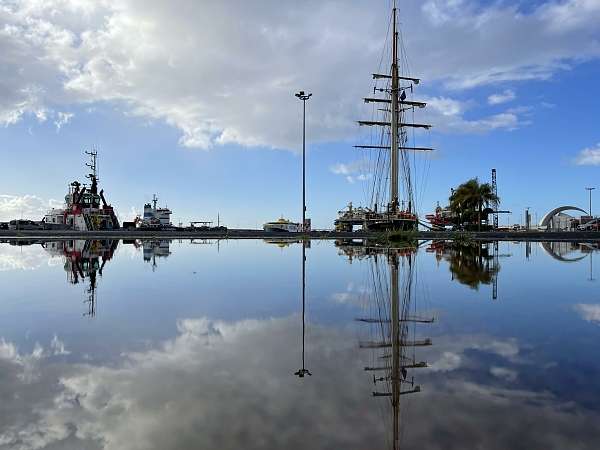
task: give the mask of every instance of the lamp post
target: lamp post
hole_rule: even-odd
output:
[[[595,187],[587,187],[585,188],[588,192],[589,190],[589,212],[590,218],[592,215],[592,191],[595,190]]]
[[[302,149],[302,201],[303,205],[302,210],[302,232],[306,231],[305,230],[305,225],[306,221],[305,217],[306,213],[305,190],[305,134],[306,129],[305,125],[306,111],[306,102],[312,95],[312,93],[305,93],[304,91],[300,91],[294,95],[303,102],[303,126]]]

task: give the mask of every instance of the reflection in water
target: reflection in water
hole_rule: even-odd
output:
[[[600,251],[600,242],[541,242],[540,245],[543,250],[554,259],[561,262],[571,263],[579,261],[587,257],[589,258],[589,281],[595,281],[593,274],[593,254]]]
[[[33,302],[20,302],[22,293],[4,293],[0,320],[17,322],[17,331],[11,335],[4,326],[0,341],[0,449],[53,449],[156,450],[193,448],[384,449],[499,449],[576,448],[595,450],[600,439],[600,365],[595,354],[600,331],[600,306],[592,284],[575,282],[585,264],[559,264],[545,256],[534,264],[511,257],[511,264],[526,264],[530,286],[553,285],[543,302],[461,302],[461,292],[452,293],[445,267],[438,271],[431,255],[416,255],[414,247],[388,249],[376,244],[337,249],[355,260],[352,268],[323,246],[314,252],[324,260],[311,256],[309,277],[303,248],[303,310],[312,312],[307,361],[300,370],[314,370],[310,382],[300,381],[291,373],[300,365],[298,302],[279,302],[265,313],[259,287],[272,286],[273,266],[266,263],[244,280],[245,297],[222,281],[232,279],[230,265],[207,265],[207,282],[201,284],[185,270],[149,272],[137,252],[133,266],[122,251],[114,262],[116,243],[72,241],[28,248],[0,247],[0,254],[31,256],[35,249],[38,260],[63,262],[70,282],[96,285],[96,274],[112,260],[101,287],[115,280],[126,289],[111,290],[118,301],[104,303],[96,321],[73,321],[60,309],[49,315],[46,305],[55,306],[54,299],[36,298],[46,285],[42,277],[60,278],[61,271],[32,260],[36,272],[12,268],[13,273],[0,272],[7,286],[15,280],[38,280],[21,288]],[[165,303],[174,283],[156,283],[143,314],[121,314],[138,303],[131,294],[143,281],[129,273],[178,283],[178,294]],[[360,310],[357,302],[320,302],[319,298],[331,298],[332,288],[358,283],[357,273],[369,277],[365,285],[349,287],[345,294],[369,299]],[[443,318],[441,326],[431,326],[423,290],[436,289],[433,302]],[[188,267],[197,252],[175,253],[168,262],[176,268]],[[292,257],[294,280],[298,278],[297,252],[284,251],[271,265]],[[257,262],[255,242],[244,242],[248,251],[241,267]],[[298,298],[297,282],[286,283],[282,297]],[[243,258],[242,245],[235,245],[235,253],[222,252],[220,257]],[[506,291],[518,299],[520,286],[507,283]],[[557,268],[562,277],[548,280],[547,267]],[[251,307],[235,318],[228,307],[243,309],[245,304]],[[212,296],[223,309],[206,309]],[[18,319],[31,316],[31,326],[23,327]],[[427,281],[416,271],[426,264]],[[375,399],[369,398],[369,383],[374,382]],[[425,335],[435,335],[435,346],[431,346]],[[109,340],[110,355],[100,351]],[[440,249],[438,259],[450,261]],[[354,317],[358,322],[354,328],[347,325]],[[312,292],[310,309],[305,295]],[[461,252],[470,262],[473,253]],[[164,314],[167,308],[177,311],[172,315]],[[124,266],[133,272],[119,274]],[[484,319],[494,316],[494,326]],[[208,301],[197,302],[199,293]],[[196,252],[214,250],[195,247]]]
[[[306,275],[305,271],[306,267],[306,248],[309,241],[302,241],[302,288],[301,292],[302,300],[302,367],[297,372],[293,373],[300,378],[302,378],[306,375],[312,376],[312,374],[309,370],[305,368],[305,308],[306,304],[305,299]]]
[[[588,244],[584,245],[573,242],[541,242],[540,245],[545,252],[553,258],[562,262],[575,262],[585,258],[587,255],[583,252],[588,252],[589,250]]]
[[[171,254],[170,250],[170,246],[171,240],[151,240],[143,241],[143,258],[145,262],[151,262],[153,271],[157,266],[157,258],[167,258]]]
[[[500,270],[499,257],[509,257],[509,254],[503,255],[499,255],[498,242],[471,242],[467,243],[452,241],[433,241],[426,251],[435,253],[437,260],[445,260],[449,262],[449,269],[452,275],[452,279],[473,289],[478,290],[481,284],[488,285],[492,284],[492,298],[497,300],[498,280],[498,274]]]
[[[401,396],[420,392],[421,388],[409,374],[412,369],[429,367],[425,361],[417,361],[415,348],[432,345],[431,339],[415,339],[417,323],[432,323],[434,319],[421,317],[416,314],[415,283],[415,260],[416,248],[409,244],[401,248],[388,248],[378,245],[372,245],[367,241],[339,241],[335,243],[342,253],[348,257],[350,262],[355,258],[369,258],[371,273],[372,313],[371,317],[360,318],[356,320],[369,326],[372,339],[359,342],[360,349],[373,349],[372,364],[363,369],[371,374],[375,389],[372,396],[389,399],[392,423],[390,437],[392,450],[400,449],[400,438],[402,434],[400,428]]]
[[[290,246],[294,244],[302,243],[303,241],[298,239],[290,238],[267,238],[262,240],[264,241],[262,242],[275,245],[281,248],[285,248]],[[304,241],[306,246],[307,245],[310,249],[310,241]]]
[[[368,259],[374,256],[384,254],[391,248],[377,240],[373,241],[368,239],[342,239],[335,241],[335,246],[339,249],[339,254],[347,257],[350,263],[355,259],[359,260]],[[416,252],[417,246],[417,242],[406,242],[393,249],[398,256],[406,256]]]
[[[103,270],[106,263],[111,260],[118,245],[119,241],[107,239],[108,240],[75,240],[44,242],[42,245],[45,250],[53,256],[60,256],[64,258],[64,269],[67,273],[67,279],[69,283],[74,284],[82,283],[88,280],[89,284],[86,290],[87,296],[85,302],[88,306],[88,312],[83,314],[94,318],[96,311],[96,306],[97,300],[96,295],[97,279],[97,275],[102,276]]]
[[[171,255],[170,246],[171,240],[165,239],[139,240],[141,239],[131,239],[122,241],[124,245],[132,245],[136,250],[141,248],[144,262],[151,262],[152,270],[155,271],[157,267],[157,259],[166,258]],[[190,243],[193,244],[200,243],[191,238]]]

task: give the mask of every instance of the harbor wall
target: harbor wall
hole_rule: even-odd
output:
[[[129,230],[95,231],[91,232],[67,230],[38,230],[24,231],[0,230],[0,239],[38,239],[42,240],[69,239],[191,239],[195,238],[208,239],[262,239],[269,238],[300,239],[304,238],[317,239],[378,239],[385,238],[385,233],[363,232],[313,231],[309,233],[277,232],[269,232],[261,230],[243,229],[229,229],[222,231],[161,231],[155,230],[151,231]],[[551,232],[547,231],[466,232],[437,231],[420,231],[406,236],[413,239],[426,240],[453,240],[520,241],[600,241],[600,232],[596,231]]]

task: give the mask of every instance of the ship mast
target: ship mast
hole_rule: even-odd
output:
[[[391,19],[391,65],[389,73],[372,73],[375,84],[372,97],[364,98],[365,103],[381,103],[385,106],[372,111],[374,115],[383,112],[381,120],[358,120],[359,126],[382,127],[379,142],[372,142],[368,145],[354,145],[355,148],[377,150],[376,173],[373,179],[372,208],[341,211],[339,218],[335,221],[336,229],[350,232],[354,226],[360,226],[364,229],[375,230],[415,230],[419,224],[415,209],[414,195],[411,177],[411,166],[407,151],[433,151],[430,147],[407,146],[407,128],[431,129],[431,125],[406,121],[405,111],[425,107],[427,103],[407,98],[407,91],[413,92],[413,86],[420,83],[421,79],[400,75],[403,47],[400,38],[397,4],[394,0]],[[386,211],[378,211],[380,189],[384,183],[389,190]],[[404,182],[405,198],[400,202],[400,181]],[[389,163],[389,171],[387,177],[382,172],[386,171]],[[375,97],[376,93],[382,93],[384,97]],[[379,85],[379,80],[383,80],[384,85]]]
[[[389,206],[390,212],[395,213],[398,209],[398,126],[399,122],[398,117],[398,92],[399,88],[398,69],[398,50],[397,13],[396,2],[394,0],[393,15],[392,19],[393,23],[393,33],[391,77],[392,77],[391,100],[391,149],[390,172],[390,202]]]
[[[98,180],[97,173],[97,156],[98,154],[96,150],[93,150],[89,152],[85,150],[85,154],[89,155],[91,162],[85,165],[91,169],[91,173],[85,176],[90,179],[92,183],[90,190],[91,194],[97,194],[97,184]]]

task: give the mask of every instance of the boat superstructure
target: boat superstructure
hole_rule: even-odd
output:
[[[263,225],[263,231],[280,232],[301,232],[301,224],[292,222],[282,217],[276,221],[272,222],[268,222]]]
[[[144,204],[144,209],[143,218],[141,222],[141,227],[152,227],[159,228],[172,227],[171,218],[172,211],[167,207],[162,208],[157,206],[158,198],[153,194],[152,204],[148,203]]]
[[[374,85],[372,97],[364,98],[365,103],[372,105],[372,119],[357,122],[361,127],[373,127],[377,132],[371,134],[370,143],[363,145],[354,145],[362,152],[371,152],[370,177],[372,184],[368,207],[353,208],[351,203],[346,210],[339,211],[339,217],[334,221],[337,231],[352,231],[353,227],[359,226],[367,230],[417,230],[418,220],[416,210],[413,174],[414,162],[410,155],[433,150],[433,148],[409,146],[409,130],[422,129],[428,130],[432,125],[415,123],[411,120],[416,109],[424,108],[426,103],[412,100],[413,87],[421,83],[419,79],[408,76],[408,64],[399,37],[397,9],[394,1],[391,18],[391,61],[389,73],[373,73]]]
[[[99,178],[97,172],[97,151],[84,152],[90,157],[90,162],[85,164],[91,171],[86,177],[90,180],[90,186],[75,180],[69,186],[63,208],[52,208],[44,217],[45,226],[51,228],[62,228],[80,231],[92,231],[118,229],[120,225],[113,208],[106,200],[103,189],[98,191]]]

